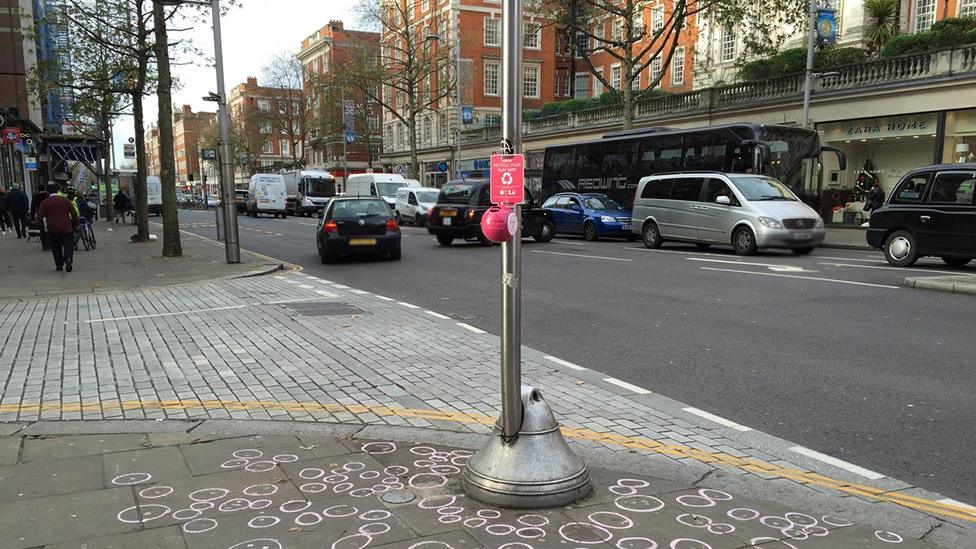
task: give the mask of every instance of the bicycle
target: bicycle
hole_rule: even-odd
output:
[[[96,249],[96,241],[91,221],[86,218],[82,217],[79,226],[80,238],[86,251]]]

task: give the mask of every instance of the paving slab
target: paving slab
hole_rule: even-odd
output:
[[[0,467],[17,464],[21,443],[21,437],[4,437],[0,439]]]
[[[173,446],[168,447],[145,449],[103,455],[105,486],[113,485],[113,480],[122,479],[128,479],[127,485],[147,484],[151,482],[157,482],[190,477],[191,473],[178,447]],[[144,472],[152,471],[151,477],[145,478]]]
[[[47,545],[44,549],[186,549],[182,530],[176,526],[156,528],[143,531],[69,542]]]
[[[60,460],[36,462],[0,467],[0,501],[20,501],[60,494],[68,494],[103,489],[102,472],[102,461],[100,456],[86,456]]]
[[[15,434],[20,432],[24,427],[24,425],[15,423],[0,423],[0,436],[7,436]]]
[[[25,549],[85,539],[96,538],[140,530],[138,521],[124,522],[117,519],[111,510],[133,507],[134,502],[131,490],[127,488],[117,488],[66,495],[38,498],[10,503],[6,497],[0,505],[0,536],[4,549]]]
[[[147,437],[143,434],[109,434],[96,436],[87,435],[69,436],[57,436],[37,438],[31,437],[25,437],[22,461],[31,462],[63,459],[82,456],[97,455],[145,448],[147,444]]]
[[[316,457],[310,451],[301,449],[304,445],[298,438],[291,436],[260,436],[220,439],[209,442],[184,445],[179,446],[193,474],[197,475],[244,468],[257,471],[273,468],[277,463],[287,463]]]

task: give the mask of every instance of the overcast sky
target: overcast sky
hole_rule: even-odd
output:
[[[261,69],[278,53],[285,51],[297,53],[302,40],[334,19],[343,20],[347,29],[356,27],[356,18],[351,12],[356,0],[242,0],[243,7],[236,8],[221,20],[226,88],[228,90],[245,81],[248,76],[261,76]],[[173,91],[173,101],[178,109],[183,104],[191,105],[194,111],[216,111],[216,104],[203,101],[202,97],[216,90],[216,76],[213,66],[202,60],[192,60],[192,64],[174,67],[173,74],[181,80],[182,88]],[[213,58],[213,27],[208,23],[196,25],[193,31],[178,34],[182,37],[191,38],[195,46],[204,52],[208,60]],[[134,135],[131,116],[116,120],[115,133],[117,158],[121,158],[122,144]],[[156,119],[158,110],[156,96],[152,95],[145,100],[146,126]]]

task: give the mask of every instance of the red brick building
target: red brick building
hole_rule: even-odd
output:
[[[350,173],[361,173],[378,162],[382,147],[382,136],[380,128],[382,109],[379,105],[368,101],[363,94],[347,88],[338,92],[328,86],[333,83],[334,71],[341,70],[343,65],[354,61],[365,52],[377,48],[381,36],[377,33],[351,30],[346,30],[342,21],[334,20],[303,40],[298,58],[303,68],[303,79],[307,96],[316,97],[313,118],[317,123],[310,133],[306,164],[309,168],[327,170],[341,180],[345,179],[346,169]],[[342,101],[349,101],[354,111],[354,143],[345,143],[342,109]]]
[[[300,136],[305,122],[302,117],[305,108],[301,105],[300,90],[260,86],[256,77],[248,77],[246,81],[232,88],[228,95],[228,107],[231,118],[231,135],[237,167],[235,171],[238,183],[249,180],[251,174],[273,172],[302,164],[305,153],[305,146]]]
[[[189,105],[183,105],[181,109],[173,112],[173,126],[175,169],[177,185],[185,186],[202,181],[202,167],[200,163],[201,136],[215,121],[216,113],[208,112],[193,112]],[[147,175],[159,176],[161,168],[160,163],[160,150],[159,131],[157,126],[154,122],[147,130],[145,135],[146,145]]]

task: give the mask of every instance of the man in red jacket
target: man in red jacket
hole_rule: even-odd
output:
[[[49,197],[42,202],[38,208],[37,217],[46,227],[48,233],[57,271],[65,270],[70,273],[73,268],[74,235],[75,229],[79,224],[78,214],[71,202],[64,195],[58,194],[58,186],[53,184],[48,186]]]

